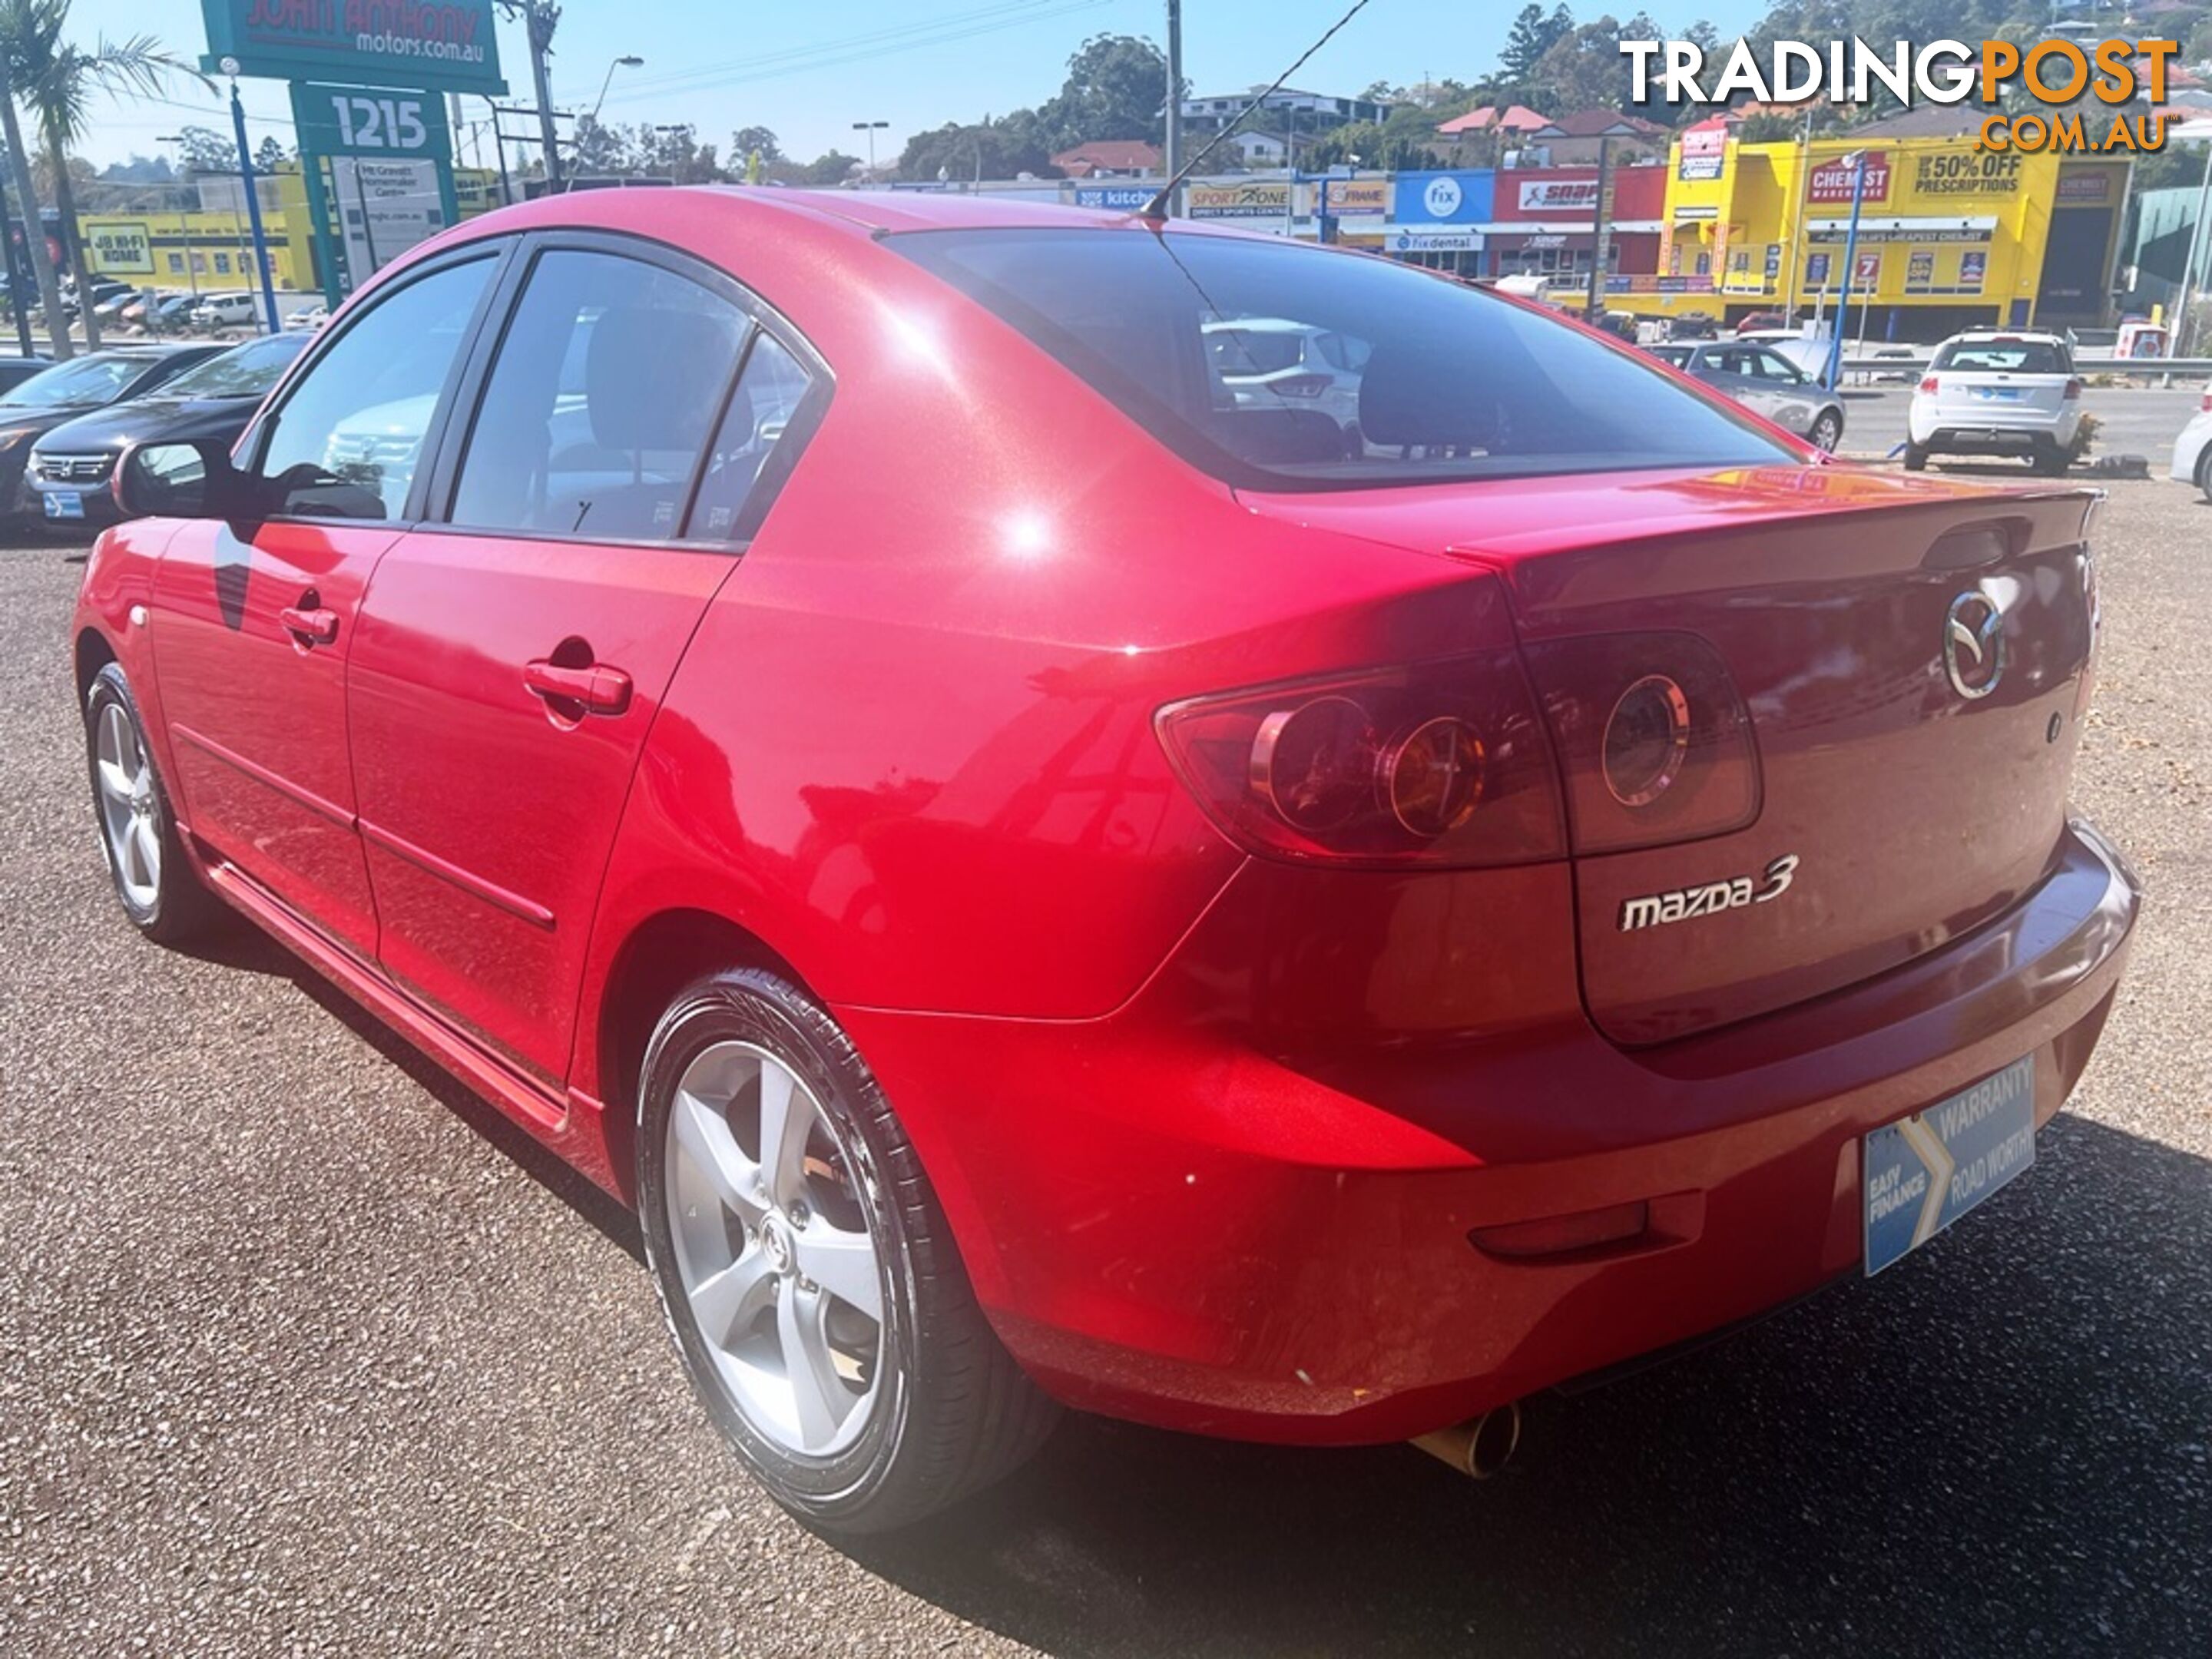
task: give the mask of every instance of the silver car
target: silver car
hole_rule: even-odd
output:
[[[1650,353],[1828,453],[1835,451],[1842,438],[1845,417],[1840,399],[1771,347],[1754,342],[1717,340],[1700,343],[1677,342],[1648,347]]]

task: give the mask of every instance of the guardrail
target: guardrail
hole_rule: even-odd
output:
[[[2075,357],[2075,372],[2085,378],[2100,374],[2156,378],[2160,386],[2172,386],[2177,377],[2185,381],[2212,377],[2212,357],[2154,359],[2099,359]],[[1889,374],[1917,378],[1926,372],[1933,358],[1929,356],[1884,356],[1845,355],[1840,367],[1844,374]]]

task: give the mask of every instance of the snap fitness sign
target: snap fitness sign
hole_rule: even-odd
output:
[[[1518,185],[1519,210],[1523,212],[1575,212],[1587,216],[1595,210],[1599,198],[1597,180],[1594,178],[1577,180],[1522,180]]]
[[[408,87],[430,90],[502,94],[507,89],[499,69],[493,0],[202,0],[210,50],[201,61],[204,70],[289,80]]]

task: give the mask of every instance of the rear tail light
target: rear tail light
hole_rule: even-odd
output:
[[[2069,401],[2080,399],[2083,390],[2083,381],[2078,377],[2069,377],[2066,382],[2063,395],[2064,399]]]
[[[1164,744],[1183,781],[1224,833],[1252,852],[1302,861],[1370,867],[1464,867],[1534,862],[1565,856],[1557,779],[1528,681],[1515,652],[1506,649],[1408,666],[1195,699],[1163,709],[1158,722]]]
[[[1271,389],[1287,395],[1302,398],[1318,398],[1329,390],[1334,383],[1329,376],[1320,374],[1297,374],[1286,376],[1267,383]]]
[[[1929,374],[1921,380],[1917,388],[1920,392],[1933,395],[1938,392],[1940,386],[1939,377],[1934,374]]]
[[[1748,825],[1758,815],[1761,797],[1760,770],[1748,714],[1717,651],[1702,638],[1682,633],[1601,635],[1525,647],[1564,779],[1571,850],[1578,855],[1622,851],[1723,834]]]
[[[2200,412],[2212,413],[2212,390],[2209,390],[2203,395],[2200,404]]]

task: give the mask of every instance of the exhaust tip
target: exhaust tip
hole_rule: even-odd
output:
[[[1522,1411],[1516,1401],[1495,1408],[1466,1422],[1416,1437],[1412,1443],[1474,1480],[1488,1480],[1501,1472],[1516,1454],[1522,1431]]]

